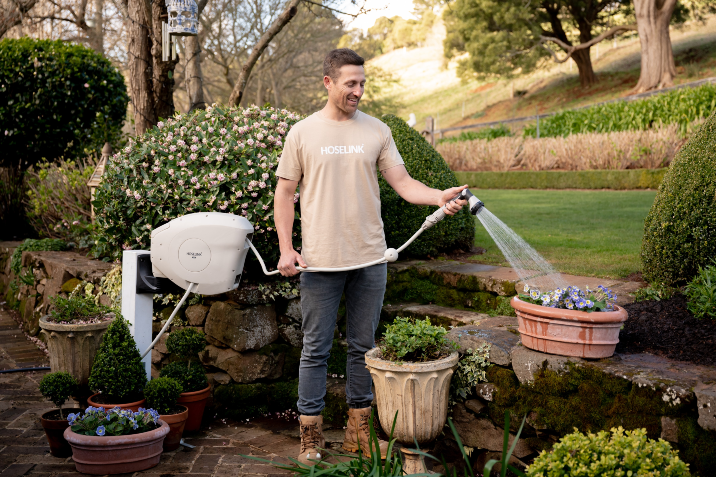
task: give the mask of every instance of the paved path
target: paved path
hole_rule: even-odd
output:
[[[193,449],[180,448],[176,451],[163,454],[159,465],[147,471],[133,474],[161,477],[186,476],[224,477],[245,475],[253,477],[285,475],[291,473],[241,456],[251,455],[289,464],[288,456],[294,457],[298,451],[299,445],[297,420],[276,419],[256,419],[248,423],[239,423],[217,419],[207,428],[186,436],[185,442],[197,446]],[[0,477],[35,476],[58,476],[83,475],[76,472],[72,458],[57,458],[50,455],[45,435],[38,417],[53,407],[38,391],[39,381],[48,371],[0,373]],[[23,335],[7,310],[0,309],[0,369],[47,365],[46,355]]]

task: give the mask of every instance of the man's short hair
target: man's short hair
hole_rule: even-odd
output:
[[[335,81],[339,76],[339,71],[342,66],[349,65],[363,66],[365,62],[364,58],[363,58],[354,51],[348,48],[341,48],[330,51],[324,59],[323,68],[323,72],[324,76],[328,76]]]

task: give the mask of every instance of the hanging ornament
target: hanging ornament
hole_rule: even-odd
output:
[[[166,0],[166,4],[168,12],[168,32],[170,35],[183,36],[196,36],[198,33],[198,8],[195,0]]]

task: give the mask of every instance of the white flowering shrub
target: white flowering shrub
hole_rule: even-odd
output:
[[[108,164],[101,184],[96,191],[94,204],[99,231],[95,249],[96,255],[118,258],[123,250],[149,248],[151,230],[177,217],[194,212],[216,211],[243,215],[255,226],[254,244],[268,264],[277,264],[279,256],[278,239],[273,218],[273,202],[276,180],[275,171],[287,131],[301,118],[297,114],[272,108],[224,108],[215,106],[186,115],[178,115],[158,124],[112,157]],[[297,220],[294,229],[294,247],[300,246],[300,225]]]

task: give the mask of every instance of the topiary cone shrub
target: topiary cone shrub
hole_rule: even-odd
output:
[[[713,113],[681,149],[677,154],[665,176],[646,220],[641,252],[644,279],[651,283],[670,285],[683,285],[697,274],[700,266],[706,266],[716,255],[716,113]]]
[[[113,404],[136,401],[140,400],[147,381],[144,365],[142,361],[134,339],[131,335],[127,320],[118,315],[108,327],[96,356],[89,379],[89,388],[108,396]]]
[[[275,169],[288,129],[300,119],[297,114],[272,108],[226,108],[214,106],[188,114],[175,116],[159,123],[112,157],[108,164],[101,184],[96,190],[94,205],[99,231],[95,251],[96,255],[120,258],[122,249],[148,248],[152,230],[175,218],[191,213],[210,211],[230,213],[246,217],[256,228],[252,241],[269,266],[277,263],[280,255],[273,217],[273,196],[276,182]],[[248,255],[246,269],[260,270],[252,253]],[[294,247],[300,247],[300,230],[297,222],[294,227]]]
[[[415,130],[407,125],[405,121],[393,115],[386,115],[381,118],[390,128],[397,147],[405,163],[405,167],[413,178],[424,183],[430,187],[442,190],[459,185],[455,176],[439,153]],[[436,206],[419,206],[411,204],[402,199],[379,174],[381,212],[388,247],[398,248],[413,235],[423,223],[426,217],[436,210]],[[463,208],[459,213],[451,217],[447,217],[441,222],[425,232],[406,249],[405,253],[415,256],[435,255],[439,252],[457,249],[470,249],[474,243],[475,223],[467,208]]]

